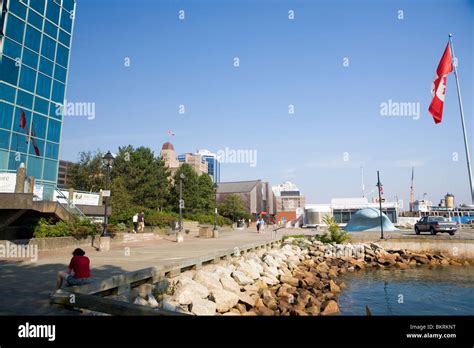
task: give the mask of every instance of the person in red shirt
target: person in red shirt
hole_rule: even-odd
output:
[[[91,282],[90,277],[90,262],[89,258],[85,256],[85,251],[79,248],[78,248],[73,251],[73,256],[68,267],[68,272],[61,271],[57,273],[56,289],[60,289],[62,286],[64,280],[66,284],[68,286],[84,285]]]

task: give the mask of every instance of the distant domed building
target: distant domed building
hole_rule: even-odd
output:
[[[174,152],[174,147],[172,143],[168,142],[165,142],[162,147],[162,150],[173,150]]]
[[[162,149],[160,153],[160,156],[163,160],[166,166],[170,169],[171,173],[171,175],[173,175],[175,171],[179,168],[180,164],[177,158],[176,153],[174,149],[174,146],[169,142],[165,142],[162,147]]]

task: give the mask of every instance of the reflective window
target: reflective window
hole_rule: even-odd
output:
[[[74,7],[74,0],[63,0],[63,4],[62,5],[66,10],[70,12],[73,11]]]
[[[34,113],[33,118],[32,128],[34,132],[34,136],[39,138],[43,138],[44,139],[46,134],[47,118],[38,114]]]
[[[48,142],[46,143],[45,156],[45,157],[54,159],[58,159],[59,155],[59,146],[60,145]]]
[[[11,15],[10,14],[7,18],[6,35],[8,37],[18,42],[18,43],[22,43],[23,41],[23,34],[25,29],[25,25],[22,21],[15,17]]]
[[[20,78],[19,87],[20,87],[31,92],[35,92],[34,91],[36,76],[36,71],[25,66],[22,66],[20,74]]]
[[[35,52],[39,52],[41,38],[41,34],[39,31],[28,25],[26,29],[25,46],[35,51]]]
[[[28,140],[26,136],[22,134],[15,133],[13,132],[12,134],[11,151],[22,153],[27,153],[28,144]]]
[[[58,29],[59,28],[50,22],[49,21],[45,21],[44,27],[44,31],[50,36],[56,39],[57,37]]]
[[[62,108],[60,103],[56,103],[52,102],[51,104],[50,102],[50,111],[49,116],[59,120],[62,119]]]
[[[28,154],[36,156],[44,156],[44,145],[45,145],[44,141],[36,138],[30,138],[29,141],[29,150]]]
[[[24,49],[23,51],[22,62],[23,63],[35,69],[37,68],[38,62],[38,54],[37,54],[32,51],[28,49]]]
[[[26,6],[23,4],[18,0],[10,0],[8,1],[9,5],[9,12],[10,10],[13,14],[14,13],[23,19],[25,19],[26,15]]]
[[[28,23],[31,24],[37,28],[37,29],[42,30],[43,28],[43,17],[39,16],[39,15],[32,11],[30,11],[28,15]]]
[[[64,83],[66,82],[66,73],[67,73],[66,69],[65,69],[60,66],[56,64],[55,67],[54,77],[58,80]]]
[[[38,94],[43,97],[48,99],[50,98],[51,82],[51,78],[47,77],[47,76],[40,73],[38,73],[38,78],[36,90],[37,94]]]
[[[0,60],[0,77],[1,75],[3,81],[7,82],[13,85],[17,85],[18,77],[19,67],[16,66],[15,61],[9,58],[5,57],[2,57],[4,58]]]
[[[2,128],[10,130],[11,128],[13,116],[13,106],[9,104],[2,102],[0,102],[0,128]]]
[[[28,156],[28,162],[26,168],[26,175],[28,176],[32,176],[38,179],[41,179],[42,175],[42,170],[43,160],[40,158],[33,156]]]
[[[35,97],[35,103],[34,110],[38,112],[42,113],[46,115],[48,114],[49,107],[49,103],[47,100],[37,97]]]
[[[26,163],[26,155],[21,153],[22,152],[14,152],[13,146],[13,142],[12,144],[12,148],[9,157],[9,162],[8,169],[13,170],[17,170],[20,166],[21,163]]]
[[[32,109],[33,101],[33,95],[29,93],[19,90],[18,89],[16,105],[21,106],[28,108],[28,109]]]
[[[21,57],[21,45],[18,44],[11,40],[7,39],[5,39],[3,51],[3,54],[10,57],[10,58],[15,59]]]
[[[41,57],[40,62],[39,71],[51,76],[53,75],[53,66],[54,64],[49,60],[43,57]]]
[[[44,166],[43,179],[45,180],[56,181],[57,179],[57,161],[49,160],[46,159],[44,162]]]
[[[30,1],[30,7],[34,9],[40,13],[42,15],[44,15],[45,3],[45,1],[41,1],[33,0],[34,1]],[[30,13],[31,15],[31,12]]]
[[[59,41],[65,45],[65,46],[69,47],[70,45],[71,36],[65,32],[61,30],[59,32]]]
[[[60,64],[64,67],[67,67],[68,62],[69,50],[60,44],[58,44],[56,59],[56,63],[59,64]]]
[[[55,80],[53,82],[53,87],[51,99],[56,102],[63,103],[64,100],[65,88],[64,84],[61,83]]]
[[[50,60],[54,60],[54,57],[56,45],[55,41],[48,37],[43,35],[42,47],[41,52],[42,55],[50,59]]]
[[[0,130],[0,148],[5,149],[9,149],[10,141],[10,137],[11,133],[8,131]],[[2,168],[4,168],[3,166]]]
[[[71,32],[72,24],[72,18],[71,14],[64,10],[62,10],[61,21],[61,28],[65,30],[70,33]]]
[[[59,143],[60,133],[61,127],[61,123],[58,121],[51,119],[49,119],[48,129],[48,133],[47,140]]]
[[[15,92],[16,92],[14,88],[4,83],[0,82],[0,100],[4,100],[13,103],[15,102]],[[1,68],[0,70],[1,72]]]
[[[13,128],[12,126],[13,131],[15,131],[22,134],[26,134],[27,132],[27,127],[29,130],[30,126],[31,116],[31,112],[17,107],[15,110],[15,114]],[[26,126],[23,128],[20,127],[21,123],[20,121],[21,119],[21,111],[23,111],[25,116],[26,122]]]
[[[52,0],[47,0],[46,17],[54,23],[58,23],[59,21],[59,15],[60,9],[58,5]]]
[[[9,152],[7,151],[0,150],[0,168],[7,168],[8,166],[8,164]]]

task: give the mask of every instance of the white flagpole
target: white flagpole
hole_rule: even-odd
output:
[[[455,64],[455,58],[453,46],[452,41],[452,34],[449,34],[449,41],[454,72],[455,77],[456,81],[457,90],[461,120],[463,133],[467,164],[469,181],[470,182],[471,196],[471,204],[474,204],[474,189],[473,184],[472,171],[470,161],[470,157],[469,148],[466,131],[464,117],[462,101],[457,71],[457,64]]]

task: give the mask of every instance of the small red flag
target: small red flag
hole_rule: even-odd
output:
[[[429,107],[429,112],[431,113],[436,124],[440,123],[442,121],[442,117],[446,88],[447,74],[453,71],[451,53],[449,43],[448,43],[441,59],[438,66],[433,84],[432,85],[432,94],[433,98],[431,103]]]
[[[23,110],[21,110],[20,113],[20,118],[19,127],[23,129],[26,127],[26,118],[25,114]]]

